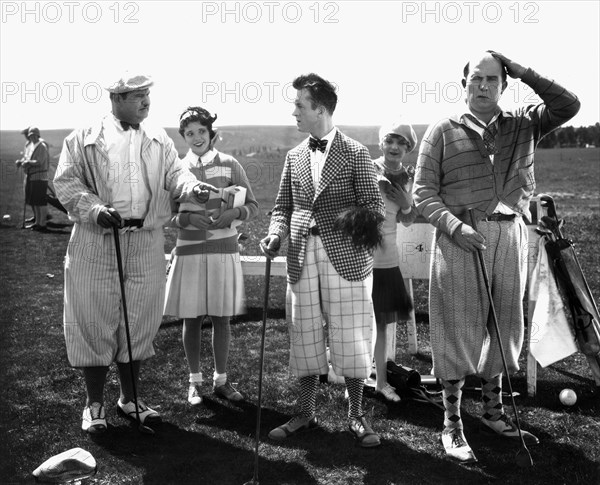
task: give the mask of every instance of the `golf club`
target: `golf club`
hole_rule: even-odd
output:
[[[133,367],[132,349],[131,344],[130,332],[126,302],[123,270],[119,234],[119,228],[115,226],[113,230],[115,245],[120,286],[124,318],[129,359],[129,365],[131,373],[132,387],[134,397],[134,401],[136,413],[136,419],[138,423],[138,429],[141,433],[148,434],[154,434],[154,430],[142,423],[140,419],[139,413],[135,374]]]
[[[516,461],[518,466],[523,468],[533,466],[533,461],[530,453],[526,445],[523,437],[511,382],[500,332],[488,275],[482,250],[477,249],[479,263],[487,292],[491,313],[498,341],[499,348],[508,385],[513,410],[521,444],[521,447],[516,456]],[[477,224],[473,210],[469,209],[471,224],[474,230],[477,231]]]
[[[551,228],[553,231],[557,239],[563,239],[563,236],[561,230],[564,221],[558,219],[554,199],[550,196],[546,194],[539,194],[540,205],[547,210],[547,217],[551,218],[555,223],[554,227]]]
[[[245,483],[244,485],[258,485],[259,450],[260,432],[261,413],[262,389],[264,359],[265,339],[267,315],[270,280],[271,260],[267,255],[266,259],[265,270],[265,284],[263,310],[262,332],[261,339],[259,378],[258,387],[257,410],[255,440],[254,463],[254,472],[252,480]]]

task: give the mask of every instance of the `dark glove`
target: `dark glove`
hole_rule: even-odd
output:
[[[118,228],[122,227],[123,221],[116,209],[106,206],[101,209],[98,215],[97,220],[98,225],[102,227],[107,228],[118,227]]]

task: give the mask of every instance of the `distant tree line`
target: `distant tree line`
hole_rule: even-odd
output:
[[[555,130],[544,137],[537,147],[544,148],[581,147],[600,147],[600,121],[595,124],[585,127],[581,126],[576,128],[572,126],[561,127]]]

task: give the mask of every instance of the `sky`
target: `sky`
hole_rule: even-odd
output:
[[[294,77],[314,71],[337,85],[339,98],[334,120],[338,125],[379,125],[395,119],[414,124],[427,124],[465,109],[461,82],[463,64],[478,52],[492,49],[555,80],[578,95],[583,104],[579,114],[568,124],[586,126],[600,121],[600,1],[480,1],[446,2],[399,1],[248,1],[244,2],[198,1],[114,1],[98,2],[73,1],[55,2],[1,1],[0,48],[1,130],[13,130],[36,124],[41,129],[83,127],[111,110],[105,86],[127,71],[149,73],[153,78],[150,116],[154,123],[167,127],[177,126],[180,113],[188,106],[201,106],[218,115],[217,125],[293,125]],[[540,101],[520,80],[511,79],[500,104],[506,110]]]

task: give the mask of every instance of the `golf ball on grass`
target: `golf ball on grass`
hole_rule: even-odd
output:
[[[5,214],[3,217],[3,222],[5,223],[9,223],[11,222],[11,218],[10,214]]]
[[[559,399],[561,403],[562,404],[566,406],[572,406],[576,403],[577,399],[577,395],[574,390],[567,388],[561,391],[559,395]]]

